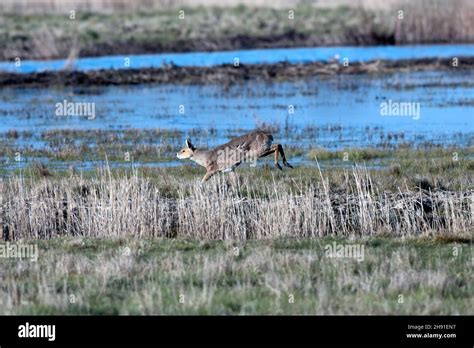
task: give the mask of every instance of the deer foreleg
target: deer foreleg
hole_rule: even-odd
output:
[[[201,184],[209,180],[216,172],[217,171],[207,171],[205,175],[201,181]]]

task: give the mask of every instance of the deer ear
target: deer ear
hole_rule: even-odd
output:
[[[191,142],[189,138],[185,140],[187,141],[185,142],[187,147],[188,148],[192,150],[196,149],[195,148]]]

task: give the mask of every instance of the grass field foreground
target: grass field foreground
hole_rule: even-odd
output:
[[[0,259],[2,276],[0,287],[0,313],[5,314],[469,314],[474,304],[472,268],[473,252],[472,240],[461,239],[423,238],[398,240],[382,237],[354,240],[325,237],[320,239],[280,239],[242,242],[206,241],[162,239],[125,239],[63,238],[34,242],[38,247],[38,260]],[[331,256],[327,249],[335,245],[357,245],[362,252],[357,258]]]

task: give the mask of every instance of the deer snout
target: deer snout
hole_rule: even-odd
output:
[[[192,157],[192,151],[189,149],[181,149],[176,155],[178,159],[187,159],[191,157]]]

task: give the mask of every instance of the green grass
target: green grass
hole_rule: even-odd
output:
[[[241,242],[205,241],[178,239],[111,239],[59,238],[34,242],[39,247],[39,259],[36,263],[11,259],[0,259],[3,274],[0,286],[0,314],[469,314],[473,304],[472,239],[411,238],[406,240],[383,237],[351,240],[329,237],[316,239],[279,239]],[[364,259],[359,262],[354,259],[330,258],[325,255],[325,246],[334,242],[339,244],[358,243],[364,246]],[[76,299],[71,304],[71,294]],[[403,294],[403,304],[398,301]],[[452,253],[457,248],[457,257]]]
[[[341,188],[345,185],[347,171],[354,165],[367,166],[379,190],[389,190],[397,192],[399,188],[415,188],[424,183],[431,187],[452,190],[474,190],[473,172],[474,168],[473,147],[459,148],[406,148],[401,146],[393,149],[371,148],[358,148],[335,151],[289,147],[285,151],[290,162],[294,164],[291,159],[298,155],[307,161],[281,173],[274,168],[270,156],[258,161],[265,166],[253,169],[244,164],[235,171],[239,176],[266,184],[271,183],[276,179],[284,180],[288,187],[295,189],[290,183],[294,181],[302,185],[320,181],[320,175],[316,165],[317,160],[333,186]],[[54,151],[46,149],[40,150],[44,156],[39,156],[50,160],[43,169],[34,158],[40,154],[22,150],[23,158],[29,158],[30,164],[21,168],[13,165],[7,168],[0,168],[0,175],[21,175],[36,181],[46,175],[58,179],[72,175],[67,165],[75,163],[67,160],[87,161],[87,159],[105,162],[105,154],[112,167],[111,174],[117,177],[132,175],[131,169],[132,161],[146,164],[138,169],[139,176],[146,178],[159,188],[169,192],[174,192],[180,187],[174,178],[185,180],[196,180],[204,175],[205,169],[188,161],[182,161],[182,165],[171,167],[157,167],[147,166],[146,163],[176,161],[175,154],[179,150],[179,145],[160,147],[149,147],[154,150],[136,156],[134,145],[130,145],[130,163],[123,160],[122,142],[112,143],[100,156],[92,147],[89,153],[81,153],[79,146],[75,151],[79,154],[69,159],[59,159]],[[98,175],[96,169],[83,171],[81,175],[86,178],[94,178]],[[12,159],[16,150],[7,146],[0,153]],[[131,165],[121,168],[113,168],[114,164],[127,164]],[[218,174],[218,176],[228,176],[228,174]]]
[[[23,59],[67,58],[76,40],[81,55],[93,55],[145,53],[165,51],[225,50],[264,47],[288,47],[332,45],[402,44],[434,42],[438,43],[473,42],[474,26],[464,16],[471,10],[469,0],[457,0],[455,6],[451,3],[433,5],[430,1],[408,2],[402,5],[406,15],[401,24],[397,19],[398,7],[388,5],[383,8],[337,6],[329,8],[316,7],[305,3],[281,9],[266,7],[224,7],[200,6],[171,9],[167,8],[151,8],[146,11],[122,11],[107,13],[77,11],[75,20],[69,19],[69,11],[26,14],[21,12],[0,14],[0,40],[3,44],[0,53],[1,60],[10,60],[19,56]],[[184,10],[185,18],[179,19],[177,10]],[[294,19],[289,19],[289,9],[294,10]]]

